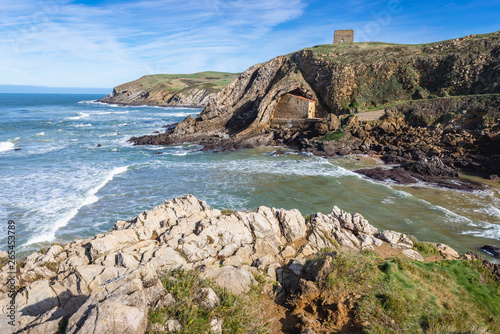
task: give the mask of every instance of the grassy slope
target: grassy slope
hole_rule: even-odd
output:
[[[213,91],[218,91],[235,79],[239,75],[234,73],[214,72],[199,72],[201,73],[187,74],[161,74],[144,76],[136,80],[116,87],[116,91],[138,89],[147,90],[153,93],[159,91],[175,92],[189,87],[198,86],[202,86]]]
[[[332,269],[325,279],[316,283],[321,290],[321,297],[312,303],[327,306],[321,301],[327,300],[329,295],[352,293],[361,295],[354,309],[354,320],[357,324],[358,332],[369,333],[500,333],[500,285],[482,265],[479,261],[455,260],[451,261],[421,262],[405,259],[382,259],[372,251],[331,253],[326,249],[317,255],[317,260],[331,255]],[[198,278],[198,273],[192,272],[175,271],[162,277],[162,281],[168,293],[172,294],[176,300],[176,304],[155,310],[149,309],[149,333],[156,333],[151,326],[155,323],[163,325],[167,320],[178,319],[183,326],[182,333],[203,333],[209,331],[211,319],[223,319],[223,333],[264,333],[269,331],[268,312],[263,308],[261,290],[265,280],[260,280],[247,296],[240,297],[232,295],[212,282]],[[219,305],[211,310],[199,306],[195,298],[200,288],[212,287],[221,300]],[[323,330],[329,331],[329,321],[322,321]]]

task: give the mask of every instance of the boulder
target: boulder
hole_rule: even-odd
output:
[[[382,240],[387,242],[391,244],[395,244],[400,242],[399,241],[402,235],[401,233],[393,231],[386,230],[379,233],[378,238],[382,239]]]
[[[279,209],[275,211],[276,216],[280,224],[281,232],[283,236],[288,242],[292,242],[305,236],[306,230],[305,220],[298,209],[291,210]]]
[[[169,320],[165,322],[165,328],[167,332],[172,333],[177,333],[181,331],[182,331],[182,327],[181,323],[177,320]]]
[[[496,258],[499,258],[500,260],[500,247],[498,247],[491,245],[486,245],[482,247],[481,246],[481,250]]]
[[[422,255],[416,251],[412,249],[405,249],[402,251],[402,255],[403,254],[409,258],[413,260],[420,261],[424,261],[424,259]]]
[[[219,267],[206,269],[201,275],[204,278],[208,279],[212,279],[220,286],[227,289],[234,294],[241,294],[250,291],[251,286],[255,280],[252,274],[246,270],[242,268],[238,268],[231,266],[225,266],[223,267]]]
[[[98,287],[93,291],[88,299],[69,319],[66,333],[77,334],[95,333],[134,334],[142,334],[146,331],[147,325],[147,304],[143,289],[142,282],[140,279],[135,279],[129,280],[125,278]]]
[[[195,299],[199,301],[200,306],[210,310],[216,307],[220,302],[220,300],[216,293],[210,288],[203,288],[196,294]]]

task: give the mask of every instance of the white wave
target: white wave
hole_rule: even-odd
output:
[[[36,136],[45,136],[45,132],[39,132],[41,133],[37,133]]]
[[[116,167],[104,176],[100,183],[86,192],[83,197],[76,201],[74,207],[66,211],[45,230],[30,238],[23,246],[27,246],[35,243],[48,242],[54,240],[57,230],[67,225],[70,220],[74,218],[82,207],[92,204],[98,201],[99,199],[96,195],[98,191],[108,184],[115,176],[126,171],[128,166]]]
[[[92,127],[92,124],[77,124],[75,125],[70,125],[73,127]]]
[[[55,145],[48,146],[34,147],[30,148],[27,153],[31,155],[37,155],[44,154],[55,151],[60,150],[68,146],[60,144],[57,144]]]
[[[64,118],[67,120],[77,120],[85,118],[87,118],[91,115],[86,113],[80,112],[79,111],[79,116],[70,117]]]
[[[15,147],[14,143],[10,142],[11,141],[7,141],[3,142],[0,142],[0,152],[4,152],[9,151],[14,149]]]
[[[188,153],[188,151],[182,151],[184,152],[180,152],[172,153],[173,156],[186,156]]]
[[[131,111],[121,111],[113,112],[109,111],[105,111],[103,112],[96,112],[91,114],[94,115],[101,115],[118,114],[127,114]]]
[[[431,208],[433,210],[440,211],[445,214],[446,217],[453,222],[465,224],[469,226],[478,226],[475,222],[468,218],[451,211],[451,210],[445,208],[438,205],[432,205]]]
[[[205,162],[198,163],[194,162],[182,161],[169,162],[169,166],[181,168],[192,168],[197,165],[197,168],[210,170],[214,169],[223,170],[240,174],[252,174],[250,175],[264,174],[294,176],[321,176],[337,178],[347,176],[359,178],[361,179],[359,175],[339,166],[332,164],[325,159],[317,157],[310,158],[304,157],[294,160],[285,158],[280,160],[279,157],[269,157],[269,159],[261,160],[233,158],[227,161],[219,161],[215,163]],[[159,160],[151,164],[148,162],[140,165],[152,165],[158,168],[165,168],[164,162]],[[197,148],[190,152],[200,152]],[[168,152],[165,152],[166,155],[174,155]]]
[[[395,202],[393,197],[388,197],[381,200],[382,205],[383,204],[394,204]]]
[[[476,212],[480,213],[484,213],[492,217],[500,219],[500,209],[492,205],[490,205],[479,209],[473,210]]]
[[[500,225],[493,224],[485,222],[479,222],[478,226],[478,229],[466,231],[463,231],[459,234],[464,235],[471,235],[477,237],[485,238],[489,239],[500,240]]]
[[[198,112],[175,112],[173,113],[167,113],[157,114],[157,116],[166,117],[186,117],[190,115],[198,115]]]

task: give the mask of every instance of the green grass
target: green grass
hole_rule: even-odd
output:
[[[238,77],[239,73],[213,72],[199,72],[201,73],[187,74],[160,74],[144,76],[134,81],[126,83],[115,88],[118,90],[129,90],[137,88],[146,89],[151,93],[158,92],[172,92],[190,89],[197,87],[204,88],[209,88],[213,91],[219,91],[236,78]]]
[[[339,140],[345,137],[345,133],[341,131],[336,131],[331,133],[330,133],[318,139],[320,141],[334,141]]]
[[[482,265],[479,261],[456,260],[427,263],[402,259],[381,260],[373,252],[351,253],[344,252],[336,255],[332,261],[332,270],[327,277],[324,288],[334,294],[341,292],[354,292],[363,295],[356,305],[356,318],[363,328],[363,333],[500,333],[500,285]],[[426,250],[429,246],[423,246]]]
[[[174,305],[161,308],[157,310],[150,309],[148,313],[149,326],[154,323],[165,324],[166,321],[174,319],[180,321],[183,330],[179,333],[210,333],[210,321],[215,318],[223,319],[223,333],[267,333],[265,322],[261,317],[258,295],[249,293],[247,297],[240,297],[232,294],[210,281],[206,280],[200,278],[197,272],[193,271],[187,271],[177,270],[160,278],[167,292],[172,294],[176,301]],[[220,302],[215,308],[211,309],[204,308],[198,304],[194,297],[201,288],[212,288],[220,299]],[[153,333],[151,330],[147,333]]]
[[[422,255],[423,255],[424,257],[433,255],[437,255],[440,253],[439,252],[434,245],[431,244],[426,242],[418,242],[414,243],[413,249],[417,251]]]

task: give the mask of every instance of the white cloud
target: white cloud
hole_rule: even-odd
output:
[[[181,2],[160,0],[124,2],[95,7],[56,0],[37,1],[23,0],[15,5],[2,5],[4,19],[0,21],[0,62],[9,65],[3,74],[0,83],[49,85],[54,86],[112,86],[150,72],[193,72],[210,69],[237,71],[245,70],[246,66],[234,60],[241,58],[251,61],[264,60],[269,54],[258,48],[259,41],[272,32],[274,27],[302,15],[305,6],[302,0],[197,1],[189,0]]]

